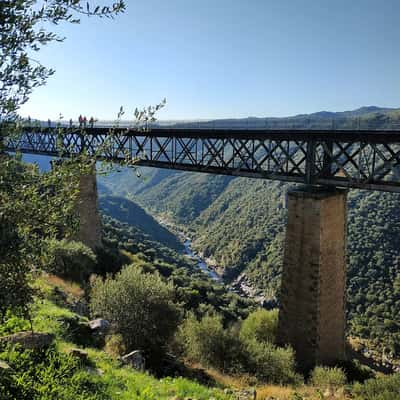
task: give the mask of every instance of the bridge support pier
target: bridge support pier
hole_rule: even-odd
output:
[[[307,370],[318,364],[328,365],[345,358],[345,300],[346,278],[346,191],[326,188],[305,188],[288,193],[288,217],[284,255],[281,294],[281,306],[279,317],[277,340],[281,344],[289,344],[294,348],[300,369]]]
[[[84,175],[80,175],[79,191],[80,189],[76,208],[80,220],[79,231],[76,239],[82,242],[93,250],[102,247],[102,241],[101,220],[99,212],[96,176],[96,170],[94,166],[92,172]]]

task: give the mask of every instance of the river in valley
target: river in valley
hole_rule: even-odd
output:
[[[206,262],[196,251],[192,249],[192,240],[181,230],[175,225],[165,219],[158,217],[156,219],[160,225],[164,226],[178,236],[180,240],[184,246],[184,253],[187,257],[196,262],[196,263],[200,270],[206,274],[212,279],[217,282],[223,283],[222,279]]]
[[[209,265],[206,260],[198,252],[192,248],[192,239],[178,226],[164,218],[160,217],[155,217],[159,224],[165,227],[177,236],[184,245],[184,254],[189,258],[196,262],[198,268],[216,282],[223,284],[228,290],[236,293],[244,297],[251,298],[261,305],[265,305],[266,299],[262,290],[254,288],[247,278],[245,273],[241,273],[232,283],[228,284],[225,283],[220,275],[215,272],[214,265]],[[271,307],[276,307],[276,299],[270,299],[269,302]]]
[[[222,280],[220,276],[210,267],[208,265],[202,257],[195,252],[192,248],[192,242],[190,238],[189,237],[185,237],[184,233],[182,231],[185,249],[185,255],[196,262],[199,268],[200,269],[215,281],[222,282]]]

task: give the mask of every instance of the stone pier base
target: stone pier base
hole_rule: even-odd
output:
[[[80,222],[79,230],[77,239],[92,249],[100,248],[102,246],[101,235],[101,220],[98,208],[98,198],[96,178],[96,170],[94,168],[92,173],[80,176],[80,191],[77,204],[77,211],[79,216]]]
[[[330,365],[345,358],[345,299],[346,275],[346,191],[323,189],[301,189],[288,193],[288,218],[285,242],[279,318],[277,339],[279,344],[289,344],[295,349],[298,366],[305,371],[318,364]]]

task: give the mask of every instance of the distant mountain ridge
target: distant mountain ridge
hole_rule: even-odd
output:
[[[281,117],[260,117],[250,116],[242,118],[221,118],[199,119],[175,120],[159,120],[151,124],[152,127],[203,128],[213,127],[246,129],[248,127],[252,127],[260,129],[264,128],[285,127],[292,127],[293,123],[295,122],[304,128],[315,128],[317,123],[321,124],[322,120],[326,122],[334,120],[342,124],[344,128],[352,128],[351,122],[361,117],[361,121],[357,120],[357,124],[360,122],[365,125],[367,121],[378,119],[387,118],[389,122],[400,124],[400,108],[381,107],[373,106],[363,106],[354,110],[338,111],[326,111],[324,110],[307,114],[299,114],[291,116]],[[111,127],[116,125],[116,120],[98,120],[95,126]],[[117,122],[120,127],[132,127],[136,124],[134,120],[122,120]],[[64,126],[69,126],[69,121],[64,120],[62,121],[50,121],[51,125],[58,123]],[[31,120],[43,126],[47,126],[49,122],[37,120]],[[77,126],[77,120],[72,123]]]
[[[236,118],[214,119],[206,121],[196,121],[175,123],[172,126],[179,128],[217,128],[258,129],[291,128],[304,129],[381,129],[400,128],[400,108],[393,108],[373,106],[364,106],[354,110],[336,112],[326,111],[321,111],[309,114],[301,114],[285,117],[256,117]]]
[[[328,111],[321,111],[309,114],[299,114],[293,117],[298,117],[311,116],[331,118],[347,116],[353,117],[355,116],[359,116],[372,113],[386,113],[394,111],[400,111],[400,108],[393,108],[373,106],[364,106],[354,110],[336,112]]]

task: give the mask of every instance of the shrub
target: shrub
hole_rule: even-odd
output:
[[[372,379],[368,379],[362,384],[356,383],[353,388],[353,394],[357,400],[400,400],[400,374],[398,373],[392,375],[382,376]]]
[[[85,282],[93,271],[96,261],[96,257],[92,250],[80,242],[69,241],[65,240],[48,240],[48,250],[46,257],[45,267],[47,271],[76,282]]]
[[[238,360],[241,358],[241,345],[238,339],[228,330],[224,330],[221,316],[207,314],[201,320],[197,320],[192,313],[183,323],[180,327],[177,337],[178,343],[182,346],[185,356],[192,361],[199,362],[206,366],[211,366],[225,370],[236,370],[240,368]]]
[[[105,351],[110,355],[116,357],[121,356],[126,353],[126,349],[122,335],[118,334],[114,334],[112,335],[108,335],[106,338]]]
[[[274,310],[268,311],[263,309],[259,309],[251,313],[243,322],[240,329],[240,337],[242,341],[249,341],[253,340],[264,342],[274,343],[276,335],[278,320],[278,310]]]
[[[344,371],[340,368],[335,367],[333,368],[318,366],[314,368],[311,374],[310,383],[315,386],[325,389],[335,390],[345,385],[347,380]]]
[[[280,384],[299,384],[302,382],[302,378],[295,371],[295,359],[293,350],[289,347],[285,348],[278,347],[270,343],[253,340],[246,343],[246,349],[248,354],[249,372],[256,375],[259,380],[271,383]]]
[[[185,356],[191,360],[207,366],[211,366],[234,373],[243,372],[255,375],[259,380],[273,383],[294,384],[298,383],[302,380],[295,372],[294,352],[289,348],[280,348],[270,343],[247,338],[243,341],[234,328],[223,329],[221,317],[214,315],[206,315],[199,321],[191,314],[179,328],[177,340],[183,348]]]
[[[113,277],[108,276],[106,279],[96,278],[92,280],[90,307],[92,314],[106,319],[111,322],[114,333],[121,334],[127,351],[138,350],[144,350],[150,364],[158,362],[169,340],[175,332],[179,319],[179,312],[174,302],[174,288],[171,283],[166,284],[158,274],[147,274],[132,266],[127,266]]]
[[[14,314],[25,318],[29,318],[29,307],[32,302],[35,292],[31,285],[32,279],[27,262],[4,262],[1,258],[1,248],[3,245],[0,237],[0,322],[3,322],[8,312],[12,312]],[[0,228],[2,223],[0,219]]]
[[[359,360],[354,359],[350,360],[346,360],[338,362],[337,366],[343,369],[347,378],[347,382],[363,382],[367,380],[375,377],[374,371],[366,365],[361,364]]]

